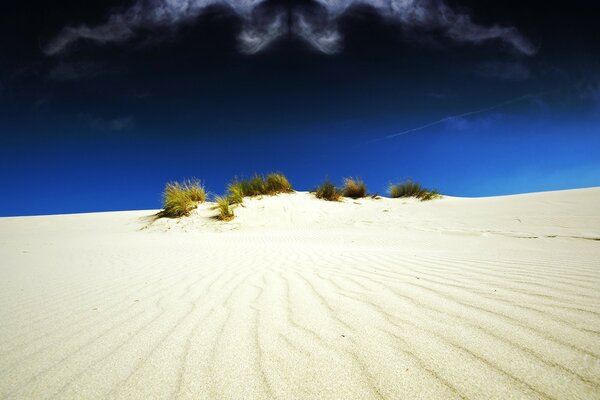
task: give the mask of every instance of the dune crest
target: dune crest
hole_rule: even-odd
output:
[[[0,398],[15,399],[401,399],[505,399],[509,398],[600,399],[600,188],[474,199],[446,197],[428,202],[383,198],[326,202],[304,192],[246,199],[231,222],[215,221],[211,202],[202,204],[187,218],[150,220],[155,211],[141,211],[33,217],[0,218]]]

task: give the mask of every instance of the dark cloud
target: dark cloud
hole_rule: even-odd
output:
[[[251,30],[255,27],[252,20],[252,11],[265,0],[138,0],[127,9],[113,12],[105,23],[95,26],[81,25],[74,27],[66,27],[44,47],[44,52],[49,55],[61,53],[74,44],[81,40],[88,40],[101,44],[122,42],[132,38],[141,30],[151,30],[163,27],[176,27],[183,24],[189,23],[199,16],[211,6],[227,6],[246,22],[246,27]],[[254,32],[241,32],[242,40],[261,41],[255,37],[263,34],[268,36],[273,34],[272,29],[261,30],[255,29]],[[256,45],[258,49],[263,48]]]
[[[240,50],[244,53],[253,54],[261,51],[277,39],[286,34],[288,30],[287,23],[287,15],[281,11],[258,13],[253,13],[251,17],[245,19],[243,28],[238,37]]]
[[[287,3],[286,7],[264,0],[137,0],[128,8],[112,12],[105,23],[93,26],[83,25],[66,27],[46,44],[43,51],[48,55],[60,54],[80,41],[90,41],[100,44],[124,42],[136,36],[141,30],[150,31],[165,27],[175,27],[192,22],[210,7],[218,6],[227,8],[235,13],[241,21],[241,30],[238,37],[241,51],[253,54],[262,50],[275,40],[287,34],[291,34],[304,40],[316,49],[324,53],[334,53],[340,50],[343,36],[338,27],[339,19],[348,14],[357,12],[362,7],[369,7],[387,20],[409,30],[414,29],[438,32],[455,42],[477,44],[493,40],[502,41],[521,54],[532,55],[537,51],[530,41],[514,27],[497,25],[486,26],[475,23],[471,15],[463,11],[457,11],[441,0],[316,0],[303,4]]]
[[[326,9],[329,18],[332,22],[347,13],[355,11],[358,6],[369,6],[390,22],[400,24],[406,29],[413,29],[439,31],[445,36],[457,42],[479,44],[491,40],[500,40],[514,48],[517,52],[528,55],[533,55],[536,51],[531,42],[514,27],[497,25],[485,26],[475,23],[469,14],[457,11],[450,7],[443,0],[315,0]]]
[[[294,12],[293,17],[292,32],[298,37],[302,39],[314,48],[321,52],[328,54],[332,54],[338,52],[341,47],[342,36],[338,30],[336,18],[333,18],[325,13],[301,9]]]

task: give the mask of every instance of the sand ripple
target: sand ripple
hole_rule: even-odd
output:
[[[171,220],[144,230],[143,212],[0,219],[0,399],[277,399],[600,399],[600,242],[591,239],[600,236],[600,189],[488,199],[446,199],[428,204],[372,199],[336,205],[314,201],[305,193],[251,201],[232,225],[220,225],[202,216],[202,210],[180,229]],[[272,208],[276,219],[267,222]]]

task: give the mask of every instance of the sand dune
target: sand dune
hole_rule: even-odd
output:
[[[301,193],[247,200],[232,222],[222,223],[210,218],[215,212],[205,203],[187,219],[150,221],[153,211],[144,211],[0,219],[0,399],[517,399],[600,399],[600,188],[479,199],[447,198],[426,203],[396,199],[365,199],[332,204]]]

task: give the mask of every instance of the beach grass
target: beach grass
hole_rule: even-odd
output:
[[[349,177],[344,179],[344,185],[342,189],[343,196],[355,199],[362,198],[366,197],[368,195],[366,185],[362,179]]]
[[[200,181],[196,179],[189,179],[182,182],[170,182],[166,184],[163,194],[163,208],[159,215],[160,217],[173,218],[177,218],[188,215],[192,210],[196,208],[198,204],[206,201],[206,193],[204,188]]]
[[[222,221],[228,221],[232,220],[235,216],[233,209],[230,203],[230,199],[227,197],[217,197],[215,200],[216,204],[216,208],[219,212],[216,217],[218,219]]]
[[[235,179],[228,185],[227,194],[231,204],[241,204],[244,197],[251,197],[265,195],[275,195],[281,193],[289,193],[294,191],[292,186],[287,178],[284,174],[278,172],[276,173],[271,173],[266,176],[257,173],[248,179]]]
[[[433,189],[427,189],[423,187],[420,183],[411,181],[410,180],[396,184],[390,184],[388,191],[391,198],[404,198],[413,197],[418,199],[424,201],[440,198],[441,194],[437,190]]]
[[[228,185],[227,192],[227,198],[229,202],[229,204],[239,204],[243,203],[244,195],[244,193],[242,185],[238,182],[233,182]]]
[[[272,195],[282,193],[289,193],[294,191],[289,181],[286,176],[281,173],[277,172],[268,174],[265,180],[265,186],[266,194]]]
[[[327,179],[320,185],[314,190],[315,195],[317,198],[329,201],[339,201],[342,196],[342,190],[336,187],[331,181]]]

